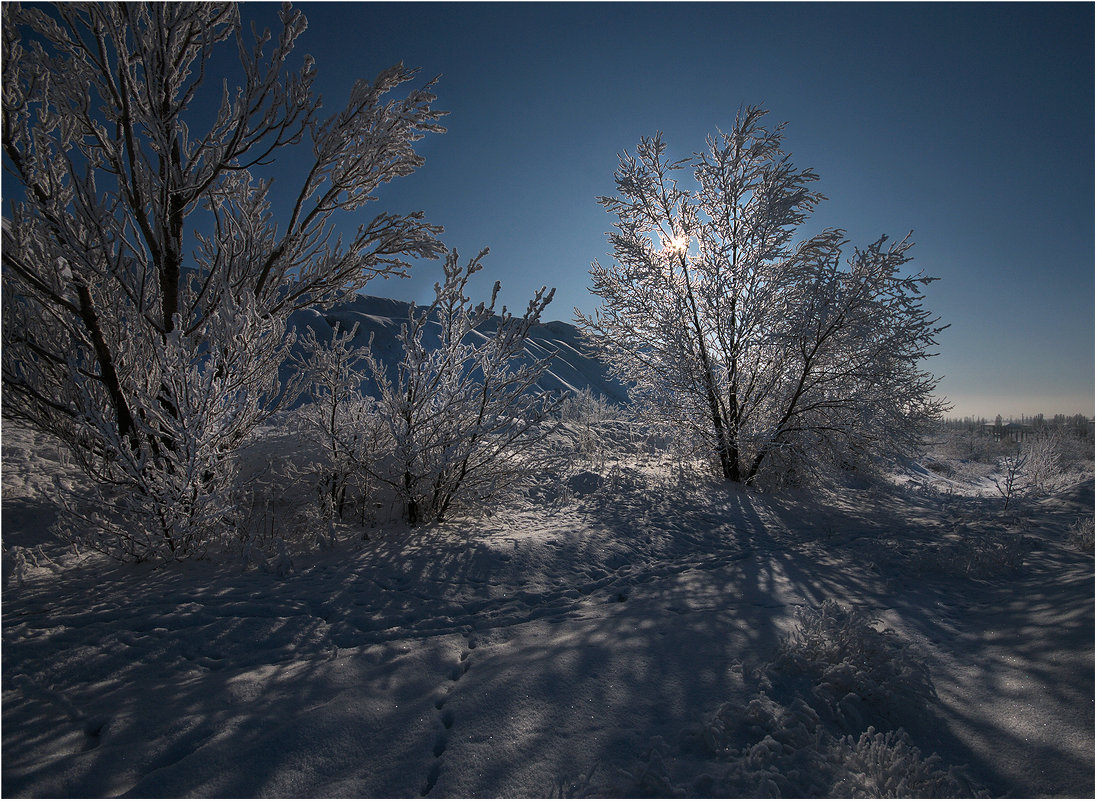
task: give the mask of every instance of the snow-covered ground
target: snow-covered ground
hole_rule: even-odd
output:
[[[1094,560],[1067,544],[1069,526],[1095,510],[1092,476],[1051,498],[999,513],[1002,501],[923,471],[889,486],[764,494],[732,489],[681,465],[664,466],[635,449],[625,458],[581,458],[491,515],[411,531],[399,525],[338,529],[338,543],[259,563],[200,561],[171,565],[122,565],[64,546],[45,533],[54,518],[55,479],[72,480],[45,439],[7,424],[3,431],[3,796],[472,796],[930,794],[1093,797],[1094,790]]]

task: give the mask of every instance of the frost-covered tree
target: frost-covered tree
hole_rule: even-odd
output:
[[[344,239],[335,234],[335,214],[360,210],[383,184],[422,165],[413,145],[428,132],[441,132],[429,85],[393,96],[415,73],[399,64],[353,86],[346,108],[323,119],[310,55],[290,66],[307,21],[301,13],[284,4],[276,33],[243,30],[235,3],[67,3],[46,7],[3,4],[3,166],[22,192],[12,191],[3,228],[3,414],[60,438],[117,505],[128,506],[143,545],[122,549],[135,558],[157,553],[176,558],[194,552],[203,525],[222,518],[218,496],[240,439],[277,405],[282,390],[275,371],[289,344],[286,321],[290,311],[360,288],[373,276],[403,270],[409,257],[440,256],[439,229],[424,222],[421,213],[375,215]],[[276,222],[270,199],[270,166],[289,152],[302,179],[286,193],[288,212]],[[239,82],[205,80],[225,69],[235,70]]]
[[[553,356],[530,360],[524,350],[531,330],[552,298],[554,291],[539,290],[520,318],[509,313],[504,305],[496,317],[495,306],[500,284],[495,283],[490,302],[473,305],[465,293],[470,278],[481,269],[486,250],[462,267],[455,250],[446,257],[444,282],[435,285],[435,300],[426,308],[412,307],[397,339],[403,352],[394,376],[371,351],[366,360],[380,391],[379,411],[389,426],[393,450],[391,459],[378,471],[377,478],[391,485],[402,499],[409,524],[442,521],[456,502],[478,504],[520,482],[533,455],[532,446],[546,435],[545,422],[558,402],[537,387]]]
[[[932,396],[937,380],[922,367],[942,328],[923,306],[922,287],[934,279],[899,272],[908,259],[909,238],[892,244],[884,236],[870,246],[850,250],[842,230],[828,230],[797,241],[797,231],[823,197],[810,189],[816,173],[795,168],[782,148],[783,126],[764,127],[764,110],[753,107],[740,111],[733,130],[708,139],[706,150],[682,161],[670,161],[661,135],[642,139],[635,155],[624,154],[615,175],[618,196],[600,198],[600,203],[619,219],[610,238],[615,261],[608,267],[592,265],[593,291],[603,301],[592,318],[577,312],[580,326],[655,420],[706,441],[725,480],[754,483],[763,470],[785,473],[803,469],[825,457],[846,463],[915,446],[922,427],[937,416],[944,406]]]

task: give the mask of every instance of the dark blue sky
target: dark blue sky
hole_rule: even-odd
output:
[[[614,221],[596,202],[596,195],[612,193],[617,154],[661,129],[673,153],[688,156],[718,127],[729,129],[740,105],[762,104],[788,123],[786,145],[796,165],[813,167],[822,177],[816,186],[830,198],[803,229],[807,235],[827,226],[845,227],[856,244],[867,244],[883,232],[899,238],[914,229],[914,268],[942,278],[929,289],[930,307],[951,325],[931,366],[959,415],[1094,411],[1094,4],[835,4],[747,3],[389,4],[303,3],[310,25],[299,46],[316,57],[321,91],[331,112],[345,100],[351,82],[398,61],[421,68],[424,80],[440,73],[438,107],[450,111],[447,133],[422,142],[428,164],[417,174],[385,188],[380,207],[394,211],[422,208],[464,255],[490,246],[482,290],[499,278],[506,303],[519,310],[542,283],[559,289],[547,316],[570,321],[575,306],[590,312],[597,300],[587,293],[589,263],[608,259],[606,236]],[[372,284],[372,294],[427,301],[441,268],[428,261],[413,280]],[[274,5],[245,4],[243,17],[274,25]]]

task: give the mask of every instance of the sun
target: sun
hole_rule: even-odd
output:
[[[669,237],[662,237],[663,246],[665,250],[674,253],[685,253],[688,248],[689,242],[689,237],[685,235],[680,235]]]

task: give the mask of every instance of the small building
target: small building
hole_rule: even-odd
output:
[[[1016,422],[1002,423],[1000,416],[993,424],[987,424],[983,426],[984,434],[993,438],[995,442],[1004,441],[1022,442],[1034,433],[1033,426]]]

